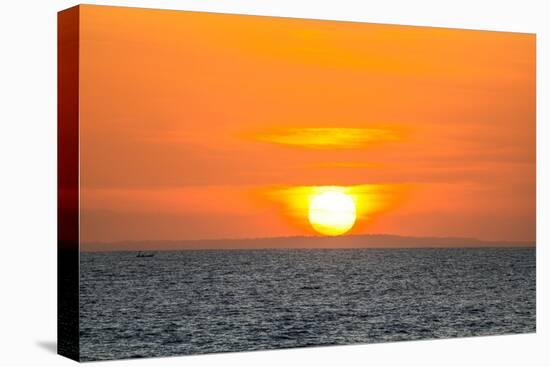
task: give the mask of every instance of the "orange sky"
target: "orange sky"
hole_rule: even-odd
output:
[[[302,209],[294,204],[311,187],[332,185],[344,187],[362,196],[362,213],[350,234],[385,233],[419,236],[461,236],[492,240],[535,240],[535,35],[524,34],[381,25],[357,23],[92,6],[81,6],[80,81],[81,241],[100,241],[266,237],[314,234]]]

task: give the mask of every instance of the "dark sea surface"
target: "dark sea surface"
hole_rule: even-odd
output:
[[[153,258],[137,258],[135,252],[82,253],[80,281],[80,352],[82,361],[111,359],[331,345],[534,332],[536,318],[535,297],[535,250],[531,248],[494,248],[490,249],[396,249],[294,250],[224,250],[157,252]]]

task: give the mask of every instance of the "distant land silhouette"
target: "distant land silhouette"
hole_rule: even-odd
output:
[[[90,242],[81,244],[81,251],[159,251],[182,250],[212,250],[217,249],[221,250],[240,249],[302,249],[313,248],[317,249],[344,248],[461,248],[494,247],[535,247],[535,241],[485,241],[473,238],[449,237],[415,237],[380,234],[372,234],[368,235],[353,235],[333,237],[309,236],[298,236],[263,238],[235,239],[172,240],[121,241],[117,242]]]

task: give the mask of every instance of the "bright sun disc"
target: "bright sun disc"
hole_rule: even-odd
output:
[[[345,233],[351,229],[355,223],[356,217],[356,207],[354,201],[351,196],[339,191],[325,191],[313,196],[309,206],[309,221],[316,231],[324,235],[337,236]]]

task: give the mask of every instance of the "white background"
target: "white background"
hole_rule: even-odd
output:
[[[0,238],[1,249],[0,256],[0,366],[69,365],[75,363],[55,354],[56,326],[56,12],[78,3],[58,0],[24,1],[3,1],[0,11]],[[549,178],[548,76],[550,31],[547,25],[550,12],[545,9],[545,1],[396,0],[362,1],[333,0],[327,1],[286,0],[224,1],[193,0],[185,1],[112,1],[89,1],[89,3],[296,17],[323,19],[350,20],[369,22],[529,32],[537,32],[537,149],[538,153],[537,284],[537,334],[337,347],[312,348],[276,351],[106,362],[117,366],[173,366],[177,365],[198,366],[316,365],[327,366],[338,365],[477,366],[536,366],[549,365],[550,357],[543,344],[549,345],[548,290],[550,261],[547,248],[550,239],[549,194]]]

